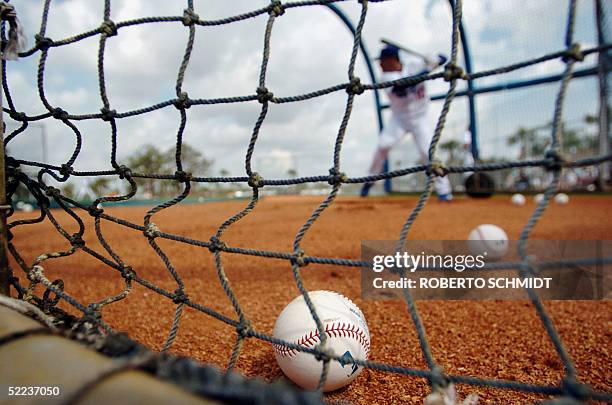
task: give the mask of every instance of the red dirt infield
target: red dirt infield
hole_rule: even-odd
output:
[[[558,385],[564,369],[532,305],[526,301],[421,301],[417,303],[436,361],[450,374],[517,381],[534,384]],[[393,240],[416,203],[416,197],[357,198],[341,196],[326,210],[305,235],[302,247],[309,256],[359,259],[361,240]],[[351,298],[364,311],[371,334],[371,361],[415,368],[427,368],[404,301],[373,301],[360,299],[360,272],[358,268],[311,264],[301,270],[307,290],[334,290]],[[601,391],[612,391],[612,301],[548,301],[546,307],[578,371],[579,379]],[[256,330],[271,334],[276,317],[287,303],[299,294],[288,261],[227,253],[220,255],[227,275],[247,318]],[[504,228],[510,239],[516,239],[536,206],[530,198],[524,207],[511,206],[508,195],[482,200],[460,198],[449,204],[431,200],[415,222],[408,239],[419,240],[461,240],[478,224],[493,223]],[[227,229],[222,240],[231,247],[290,252],[295,234],[324,197],[263,197],[250,214]],[[612,240],[612,197],[572,195],[569,205],[550,204],[530,238],[556,240]],[[160,350],[170,328],[175,306],[170,300],[136,284],[127,298],[104,308],[103,317],[110,325],[155,350]],[[194,301],[237,319],[218,279],[210,250],[164,239],[156,239],[184,281],[187,295]],[[80,250],[70,257],[48,260],[42,264],[49,279],[63,278],[66,292],[85,304],[119,293],[124,286],[120,274]],[[170,351],[225,368],[236,336],[232,327],[189,308],[183,314],[177,339]],[[430,390],[426,380],[366,369],[350,386],[326,396],[326,400],[368,404],[389,403],[420,403]],[[183,205],[163,210],[151,219],[161,231],[206,241],[213,235],[221,223],[245,207],[246,200]],[[173,279],[141,232],[102,220],[102,232],[109,244],[141,277],[171,292],[177,289]],[[42,224],[19,226],[13,230],[15,246],[29,264],[41,253],[68,250],[69,244],[47,220]],[[244,374],[272,380],[283,377],[269,344],[251,338],[244,345],[236,367]],[[546,398],[535,394],[463,385],[458,388],[462,396],[475,391],[485,404],[523,404]],[[107,214],[141,225],[148,207],[105,207]],[[89,247],[109,257],[96,238],[92,217],[81,210],[80,215],[86,226],[85,241]],[[78,230],[76,222],[61,210],[52,210],[53,215],[70,233]],[[35,213],[16,213],[10,220],[35,217]],[[19,269],[16,274],[23,283],[25,276]]]

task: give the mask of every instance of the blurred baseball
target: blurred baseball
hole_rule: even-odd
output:
[[[29,213],[33,211],[33,207],[32,205],[28,203],[24,203],[22,207],[22,210],[25,212]]]
[[[517,194],[513,194],[511,198],[511,203],[514,205],[521,206],[525,204],[526,200],[526,199],[522,194],[516,193]]]
[[[539,205],[543,200],[544,198],[544,194],[540,193],[539,193],[535,195],[534,199],[535,203]]]
[[[468,247],[470,251],[474,256],[479,255],[485,255],[487,260],[498,260],[504,256],[508,249],[508,237],[503,229],[493,224],[482,224],[471,231],[468,237]]]
[[[569,197],[567,194],[563,193],[558,193],[554,198],[555,203],[562,205],[564,205],[569,203]]]
[[[16,202],[15,206],[17,210],[22,210],[25,203],[23,201],[19,201],[17,202]]]
[[[369,331],[363,313],[352,301],[340,294],[322,290],[310,292],[309,296],[322,323],[327,337],[326,348],[333,350],[334,354],[342,357],[344,361],[332,360],[329,364],[329,371],[323,391],[331,391],[345,386],[360,374],[363,368],[351,363],[352,359],[367,360],[370,349],[370,340]],[[320,343],[319,332],[302,294],[288,304],[281,313],[276,321],[273,333],[274,337],[312,349]],[[317,360],[313,354],[302,352],[279,345],[273,345],[275,357],[284,374],[296,384],[307,389],[315,389],[318,385],[324,363]]]

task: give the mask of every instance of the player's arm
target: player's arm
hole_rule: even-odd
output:
[[[447,58],[442,54],[440,54],[435,57],[429,58],[423,57],[422,60],[421,70],[413,76],[417,76],[430,73],[433,70],[447,62]],[[400,84],[392,87],[392,93],[399,97],[404,97],[408,94],[408,89],[414,86],[407,84]],[[417,70],[419,65],[417,64]]]

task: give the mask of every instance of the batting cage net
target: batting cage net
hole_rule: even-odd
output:
[[[520,263],[497,263],[496,268],[518,268],[521,277],[531,277],[535,273],[526,251],[531,232],[557,191],[562,174],[569,169],[601,166],[612,159],[611,154],[582,156],[577,159],[568,159],[561,134],[566,97],[573,74],[587,55],[601,55],[598,61],[605,61],[612,45],[605,42],[584,48],[574,38],[577,0],[569,1],[563,48],[526,60],[468,74],[459,61],[460,43],[459,26],[462,20],[462,0],[452,1],[451,55],[442,70],[387,82],[368,83],[355,74],[363,30],[368,20],[368,11],[382,1],[359,0],[360,13],[349,58],[346,62],[346,81],[304,94],[278,95],[268,86],[267,75],[273,49],[271,43],[275,22],[298,9],[333,5],[341,0],[272,1],[267,6],[241,14],[214,20],[202,19],[192,0],[188,0],[183,16],[150,16],[124,21],[111,21],[111,0],[106,0],[100,27],[65,38],[47,37],[47,26],[51,16],[51,0],[46,0],[34,46],[18,53],[18,59],[38,58],[36,81],[40,100],[47,110],[42,114],[31,116],[13,88],[10,71],[19,61],[2,63],[3,116],[8,123],[4,144],[6,149],[32,125],[54,120],[73,136],[74,148],[66,161],[59,165],[13,157],[9,151],[5,157],[7,217],[12,217],[15,191],[24,187],[35,202],[35,217],[10,221],[7,226],[7,245],[14,264],[10,269],[10,284],[22,300],[28,301],[75,330],[87,325],[88,332],[101,336],[115,336],[115,330],[104,320],[103,311],[128,297],[134,285],[139,284],[152,294],[162,296],[175,311],[161,351],[171,350],[187,307],[235,329],[235,342],[226,363],[228,372],[235,368],[247,341],[254,340],[310,354],[321,362],[320,388],[325,384],[330,362],[348,360],[326,349],[327,335],[303,282],[302,270],[306,266],[327,265],[357,268],[369,264],[355,258],[329,257],[304,251],[302,241],[323,213],[331,207],[343,187],[406,177],[420,172],[425,178],[416,207],[406,217],[398,239],[398,246],[404,246],[413,224],[430,199],[435,177],[469,172],[492,173],[507,169],[540,168],[550,174],[552,181],[545,189],[543,198],[524,225],[519,241]],[[555,60],[561,61],[564,67],[558,83],[546,150],[523,159],[466,165],[445,165],[438,157],[450,110],[461,86],[470,81],[502,75]],[[341,169],[341,155],[356,98],[397,85],[409,86],[437,80],[446,86],[429,151],[429,163],[410,165],[377,175],[353,177]],[[345,100],[343,116],[338,123],[329,172],[307,177],[265,178],[253,170],[254,155],[262,127],[271,109],[278,105],[316,99],[333,93],[343,93]],[[106,52],[109,42],[120,41],[122,29],[149,24],[181,24],[188,34],[182,59],[178,61],[174,97],[155,104],[122,111],[115,109],[107,93]],[[311,347],[278,339],[255,328],[226,273],[224,262],[230,255],[242,255],[286,262],[318,328],[321,343]],[[205,99],[187,92],[183,85],[192,55],[197,29],[213,30],[217,27],[257,18],[266,18],[258,80],[251,94]],[[453,383],[497,388],[577,400],[590,399],[611,402],[612,393],[597,391],[579,382],[576,369],[538,294],[532,289],[525,290],[563,366],[564,376],[561,384],[539,384],[447,374],[436,362],[429,344],[427,333],[409,289],[403,289],[403,295],[427,365],[427,369],[418,369],[362,359],[351,359],[350,363],[369,369],[427,379],[435,392]],[[259,102],[260,110],[245,148],[244,175],[208,177],[186,171],[183,159],[184,134],[192,110],[209,106]],[[326,188],[326,196],[306,220],[295,235],[291,251],[274,251],[232,246],[223,239],[227,231],[256,209],[263,189],[315,183]],[[91,38],[98,38],[97,65],[101,110],[77,115],[47,99],[47,59],[59,48],[74,46]],[[248,185],[248,200],[243,209],[227,218],[214,232],[199,239],[168,232],[156,225],[156,216],[186,200],[196,184],[227,184]],[[118,129],[119,121],[150,114],[163,109],[176,109],[176,130],[173,174],[137,172],[119,160],[117,150],[125,136]],[[170,241],[209,251],[213,256],[220,287],[231,303],[235,315],[229,317],[210,306],[195,301],[187,294],[184,281],[165,250],[162,241]],[[99,262],[100,271],[116,271],[123,279],[123,290],[94,302],[85,302],[69,293],[62,280],[49,278],[45,271],[46,264],[79,252],[89,255]],[[142,234],[171,277],[174,288],[163,288],[147,279],[128,257],[120,256],[107,240],[102,225],[107,221]],[[176,196],[152,207],[138,223],[110,215],[104,208],[106,204],[127,202],[137,196],[139,185],[157,181],[175,184]],[[73,166],[88,139],[79,127],[90,120],[106,126],[111,142],[110,169],[78,171]],[[32,261],[22,255],[13,236],[16,229],[44,222],[50,223],[67,243],[65,250],[48,251],[43,248]],[[70,178],[118,178],[130,190],[120,195],[97,195],[89,205],[70,197],[51,184],[68,182]],[[10,57],[19,41],[18,9],[2,1],[2,37],[5,59]],[[96,236],[102,248],[97,250],[84,241],[85,216],[93,217]],[[66,213],[79,231],[72,233],[57,219],[58,209]],[[608,14],[607,3],[596,1],[598,13]],[[608,66],[599,65],[599,73],[606,77]],[[59,303],[70,311],[59,310]],[[80,314],[72,319],[68,312]]]

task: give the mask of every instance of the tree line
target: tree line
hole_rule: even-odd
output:
[[[174,174],[176,170],[176,151],[174,147],[165,150],[161,150],[153,144],[146,144],[126,158],[126,166],[130,168],[132,172],[143,174]],[[73,198],[83,198],[83,194],[90,196],[119,195],[127,192],[123,182],[118,182],[115,177],[105,176],[100,176],[87,183],[85,193],[82,187],[78,191],[74,183],[67,183],[62,188],[64,195]],[[174,180],[163,180],[144,178],[134,178],[138,188],[138,193],[145,198],[161,198],[177,194],[182,188],[182,184]],[[195,176],[205,176],[209,173],[214,161],[206,157],[199,151],[183,141],[180,158],[183,171],[188,172]],[[192,192],[196,194],[203,189],[199,183],[192,183]]]

